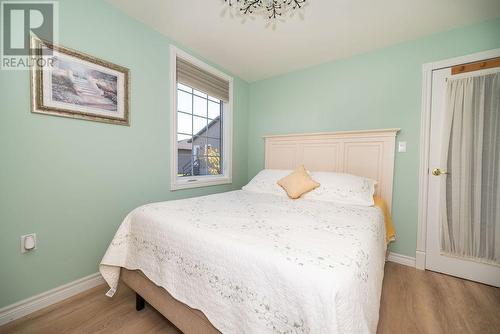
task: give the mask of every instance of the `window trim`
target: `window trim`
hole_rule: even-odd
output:
[[[233,126],[233,90],[234,78],[205,63],[176,47],[171,44],[170,51],[170,86],[170,98],[171,102],[170,109],[170,176],[170,188],[172,191],[184,189],[195,188],[226,184],[232,183],[232,160]],[[223,104],[223,121],[222,126],[223,128],[222,149],[223,175],[215,175],[195,176],[181,178],[177,176],[178,165],[177,148],[177,82],[176,78],[177,66],[176,57],[181,58],[229,82],[229,102]]]

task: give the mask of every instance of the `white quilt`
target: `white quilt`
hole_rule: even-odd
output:
[[[300,199],[294,200],[270,194],[263,194],[244,191],[235,191],[208,196],[146,205],[133,210],[121,224],[100,265],[100,272],[113,290],[117,288],[120,268],[139,269],[152,281],[165,289],[177,299],[193,308],[201,310],[216,328],[225,333],[376,333],[384,266],[385,242],[385,230],[382,211],[376,207],[342,206],[324,202]]]

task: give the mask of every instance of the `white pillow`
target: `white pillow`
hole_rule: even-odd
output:
[[[279,180],[293,172],[292,170],[265,169],[264,169],[259,172],[249,183],[242,188],[242,190],[253,192],[262,193],[266,193],[278,195],[287,197],[287,195],[283,188],[277,184]]]
[[[304,199],[326,201],[334,202],[342,204],[369,206],[373,206],[374,204],[373,196],[375,191],[375,187],[376,181],[370,179],[349,174],[330,172],[312,172],[311,176],[316,182],[320,183],[321,186],[303,196]]]

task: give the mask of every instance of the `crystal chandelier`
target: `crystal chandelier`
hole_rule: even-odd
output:
[[[274,21],[284,17],[293,15],[295,11],[300,9],[307,5],[307,0],[224,0],[224,2],[228,4],[231,9],[236,9],[238,15],[247,16],[260,15],[264,16],[269,20]]]

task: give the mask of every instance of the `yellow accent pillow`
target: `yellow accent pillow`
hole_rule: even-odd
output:
[[[304,194],[320,186],[320,184],[314,181],[309,175],[303,165],[287,176],[281,179],[277,182],[287,193],[290,198],[294,199],[298,198]]]

